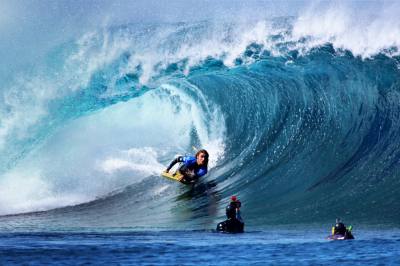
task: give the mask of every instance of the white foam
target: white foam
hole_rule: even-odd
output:
[[[157,187],[156,186],[152,192],[153,195],[158,196],[162,195],[163,192],[167,190],[170,186],[171,185],[162,185],[164,186]]]
[[[76,43],[77,47],[76,51],[69,56],[65,66],[65,71],[68,73],[73,73],[77,77],[76,82],[72,84],[71,88],[75,90],[87,87],[93,74],[111,63],[123,54],[130,46],[130,42],[129,37],[126,37],[125,34],[113,34],[107,29],[103,28],[96,32],[90,32],[82,36]]]
[[[143,175],[141,176],[157,175],[166,167],[159,163],[157,159],[158,155],[154,148],[148,147],[142,148],[133,148],[126,151],[119,152],[115,157],[108,157],[103,161],[98,164],[101,170],[108,174],[112,174],[117,172],[126,171],[130,171],[133,175],[138,176]]]
[[[147,177],[157,175],[165,168],[165,157],[169,160],[177,153],[186,151],[190,145],[191,131],[195,128],[201,143],[210,150],[211,161],[210,166],[215,165],[217,157],[223,154],[224,123],[221,114],[208,103],[195,87],[191,88],[199,99],[195,100],[181,90],[171,85],[164,85],[158,89],[132,100],[114,105],[92,114],[67,123],[44,142],[42,146],[17,164],[15,168],[1,176],[0,201],[0,214],[6,214],[42,210],[90,201],[140,181]],[[155,188],[155,193],[162,193],[166,188]],[[209,106],[203,109],[199,105]]]
[[[209,164],[210,168],[214,167],[217,163],[223,157],[225,149],[225,142],[226,130],[224,118],[218,107],[212,106],[202,94],[197,93],[197,103],[195,100],[173,86],[167,84],[162,86],[174,95],[179,95],[183,102],[189,103],[190,109],[185,111],[186,115],[191,118],[191,123],[195,128],[203,148],[204,148],[209,152],[210,158]],[[200,104],[207,108],[205,110],[200,108]],[[192,90],[195,91],[196,89],[192,84]]]
[[[39,169],[33,170],[32,168],[26,169],[17,168],[1,177],[0,182],[0,215],[3,215],[16,213],[46,210],[61,206],[72,205],[82,202],[88,201],[90,198],[82,194],[70,194],[66,195],[58,194],[57,192],[48,181],[44,179],[42,174]]]
[[[310,7],[301,14],[294,23],[293,32],[293,41],[297,41],[304,37],[310,38],[304,46],[299,43],[299,48],[307,49],[328,43],[332,43],[335,48],[350,50],[353,54],[358,55],[364,58],[370,57],[393,47],[400,48],[400,20],[397,18],[400,11],[400,2],[383,2],[376,6],[370,7],[367,2],[365,5],[356,6],[343,2],[335,2],[327,6],[315,5]],[[398,51],[392,55],[399,54]]]
[[[40,79],[35,78],[27,82],[19,79],[14,86],[7,91],[3,93],[3,103],[7,111],[3,109],[3,113],[0,122],[0,151],[9,139],[11,137],[15,140],[20,140],[29,137],[30,129],[38,123],[42,117],[47,114],[47,109],[43,103],[46,102],[53,97],[51,89],[52,85],[47,82]]]

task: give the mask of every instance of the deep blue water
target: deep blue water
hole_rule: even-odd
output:
[[[0,233],[0,264],[5,265],[42,265],[46,264],[89,265],[240,265],[391,265],[398,265],[400,261],[400,230],[360,230],[355,233],[357,240],[341,241],[330,241],[323,239],[326,235],[323,230],[275,229],[250,232],[238,235],[214,233],[209,231],[154,231],[132,232],[127,231],[101,232],[76,232]]]

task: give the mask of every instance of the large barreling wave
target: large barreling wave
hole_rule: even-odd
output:
[[[29,222],[46,220],[45,224],[87,227],[123,227],[208,228],[224,217],[224,208],[230,195],[237,194],[243,203],[243,214],[249,225],[282,224],[326,222],[338,216],[360,222],[397,224],[400,220],[400,75],[400,22],[392,11],[385,11],[383,15],[356,23],[352,13],[327,9],[319,14],[312,9],[297,16],[235,22],[210,20],[195,22],[107,24],[53,47],[42,60],[4,80],[0,97],[0,215],[30,214]],[[210,154],[209,174],[193,189],[164,179],[158,175],[176,155],[193,153],[193,146],[207,149]]]

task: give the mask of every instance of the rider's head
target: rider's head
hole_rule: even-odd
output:
[[[208,152],[204,149],[199,150],[196,154],[196,161],[198,165],[202,165],[206,167],[208,166],[208,162],[209,156]]]
[[[239,208],[241,207],[241,203],[237,198],[236,196],[231,196],[231,200],[230,205],[235,208]]]

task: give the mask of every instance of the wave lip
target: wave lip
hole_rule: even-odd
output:
[[[400,4],[393,2],[387,2],[381,5],[373,6],[357,7],[357,3],[350,3],[332,4],[327,7],[323,7],[316,5],[310,7],[299,16],[293,26],[293,35],[295,39],[308,38],[308,46],[314,47],[328,43],[332,43],[335,48],[350,51],[355,55],[364,58],[368,58],[380,53],[384,53],[390,55],[399,55],[400,41],[399,37],[400,26],[400,22],[395,14],[400,10]]]

